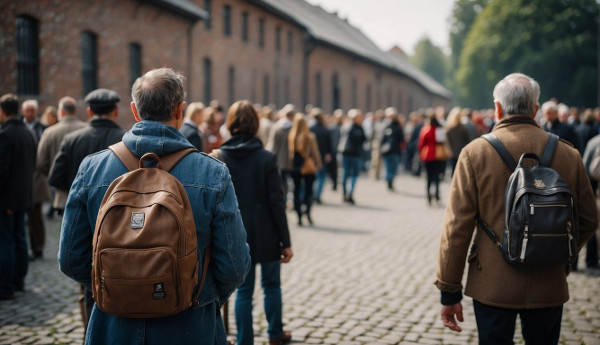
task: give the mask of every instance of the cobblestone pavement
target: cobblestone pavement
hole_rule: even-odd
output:
[[[323,197],[323,205],[315,205],[313,212],[314,226],[297,227],[295,213],[288,213],[295,256],[290,263],[282,267],[282,280],[285,328],[291,330],[294,344],[477,344],[477,334],[470,298],[463,300],[465,321],[462,334],[444,329],[439,318],[439,291],[433,286],[443,206],[427,207],[424,195],[424,179],[403,175],[396,180],[396,192],[388,193],[383,182],[361,177],[358,182],[355,197],[357,203],[354,207],[343,203],[339,192],[334,193],[327,183]],[[31,262],[25,293],[18,293],[16,301],[0,301],[0,344],[81,344],[83,332],[77,305],[78,286],[58,271],[56,261],[59,221],[47,221],[48,243],[43,259]],[[560,344],[600,344],[600,271],[582,270],[569,276],[571,299],[565,306]],[[257,284],[254,304],[255,344],[268,343],[260,288]],[[234,303],[229,304],[231,339],[235,340]],[[516,344],[524,344],[517,324]],[[442,184],[442,197],[447,196],[448,181]]]

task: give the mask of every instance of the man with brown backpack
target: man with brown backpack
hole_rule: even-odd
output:
[[[219,308],[243,281],[250,265],[249,248],[229,172],[223,163],[197,152],[178,130],[183,121],[182,111],[185,106],[182,77],[168,68],[159,68],[148,72],[137,80],[132,87],[132,111],[137,122],[123,137],[123,141],[107,150],[86,157],[81,164],[68,197],[62,226],[58,259],[61,271],[94,292],[95,305],[87,328],[85,344],[225,344],[226,336]]]

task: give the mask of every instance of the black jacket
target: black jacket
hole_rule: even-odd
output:
[[[578,149],[583,157],[587,144],[592,138],[598,134],[598,132],[593,124],[581,123],[575,127],[575,133],[577,137],[579,145]]]
[[[329,130],[323,125],[316,122],[310,129],[315,135],[320,154],[323,161],[327,154],[333,155],[331,134]]]
[[[79,165],[87,155],[106,149],[111,145],[120,142],[125,132],[114,121],[104,118],[94,118],[87,126],[66,135],[63,140],[59,151],[52,165],[48,180],[50,185],[62,190],[68,191],[78,171]]]
[[[362,157],[364,152],[363,145],[367,139],[365,135],[364,131],[362,127],[353,123],[350,125],[346,125],[342,127],[341,132],[341,136],[339,145],[338,152],[340,152],[345,156]]]
[[[198,130],[198,126],[196,126],[190,122],[184,121],[179,131],[185,136],[185,137],[199,152],[203,152],[203,141],[201,136]]]
[[[22,121],[16,116],[11,118],[0,127],[0,211],[4,214],[6,210],[19,211],[25,211],[30,209],[33,204],[33,176],[36,166],[36,142],[33,135]]]
[[[548,132],[558,135],[560,138],[565,140],[572,144],[577,150],[579,146],[579,142],[576,136],[574,128],[570,125],[565,123],[560,122],[559,120],[555,120],[549,127],[546,123],[543,128]]]
[[[400,123],[396,121],[392,121],[387,125],[383,131],[383,134],[380,145],[380,155],[387,155],[394,154],[398,155],[401,154],[401,145],[404,141],[404,133]]]
[[[274,154],[264,149],[261,141],[256,137],[244,135],[235,135],[220,147],[222,158],[229,170],[236,193],[243,222],[246,229],[251,259],[255,263],[281,260],[281,249],[291,247],[291,243],[285,210],[286,204],[282,189],[282,185]]]

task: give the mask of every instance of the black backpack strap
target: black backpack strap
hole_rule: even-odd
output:
[[[512,173],[516,169],[517,163],[512,156],[501,142],[494,133],[489,133],[481,136],[491,144],[501,157],[504,162],[509,168]]]
[[[558,136],[552,133],[549,133],[548,141],[547,142],[540,160],[541,165],[546,167],[550,167],[556,148],[558,144],[559,138]]]

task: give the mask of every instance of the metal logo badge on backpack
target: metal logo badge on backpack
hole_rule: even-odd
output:
[[[153,299],[164,299],[166,296],[164,288],[164,283],[160,282],[158,283],[154,283]]]
[[[542,179],[535,179],[534,182],[534,186],[538,189],[542,189],[546,188],[546,186]]]
[[[144,226],[145,217],[145,213],[141,212],[133,212],[131,218],[131,229],[142,229]]]

